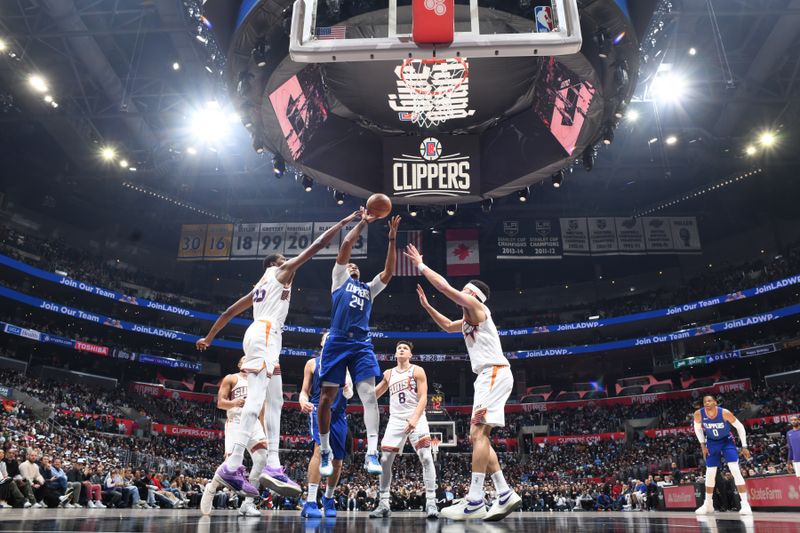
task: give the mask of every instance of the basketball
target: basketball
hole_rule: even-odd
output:
[[[386,217],[391,212],[392,206],[391,200],[387,195],[380,193],[376,193],[369,197],[366,206],[368,213],[375,216],[380,219]]]

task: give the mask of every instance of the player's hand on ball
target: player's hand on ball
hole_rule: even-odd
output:
[[[424,307],[428,306],[428,301],[425,293],[421,285],[417,284],[417,293],[419,297],[420,304]]]
[[[743,456],[746,460],[750,460],[751,456],[751,453],[748,448],[743,448],[742,447],[741,452]]]
[[[401,218],[398,214],[390,219],[389,224],[389,239],[393,239],[396,238],[398,228]]]
[[[204,337],[199,339],[196,342],[196,346],[197,350],[202,351],[204,351],[210,346],[213,339],[209,339],[209,338]]]
[[[408,420],[406,426],[404,430],[406,434],[408,434],[414,431],[416,427],[418,421],[413,418]]]
[[[417,249],[413,244],[408,244],[405,249],[403,253],[407,257],[417,266],[423,262],[423,257]]]
[[[304,413],[309,414],[313,412],[313,406],[310,402],[302,401],[301,400],[300,405],[301,411]]]
[[[368,224],[369,223],[377,219],[378,218],[374,215],[370,214],[366,209],[366,208],[362,206],[359,211],[359,213],[361,220],[362,221]]]

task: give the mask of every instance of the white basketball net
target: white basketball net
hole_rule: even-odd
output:
[[[468,64],[466,59],[457,59],[405,60],[396,72],[399,78],[398,83],[399,100],[397,109],[407,109],[410,113],[409,120],[421,127],[436,126],[449,119],[466,117],[474,114],[474,110],[468,110]]]

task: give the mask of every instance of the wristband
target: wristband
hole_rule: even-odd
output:
[[[390,242],[396,241],[396,238],[392,238],[388,239],[389,241]]]
[[[421,273],[422,275],[427,267],[424,263],[420,263],[417,267],[419,271],[420,275]]]

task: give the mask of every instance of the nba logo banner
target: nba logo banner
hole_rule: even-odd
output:
[[[554,26],[552,8],[549,6],[536,6],[534,11],[536,24],[536,33],[546,33],[552,31]]]

